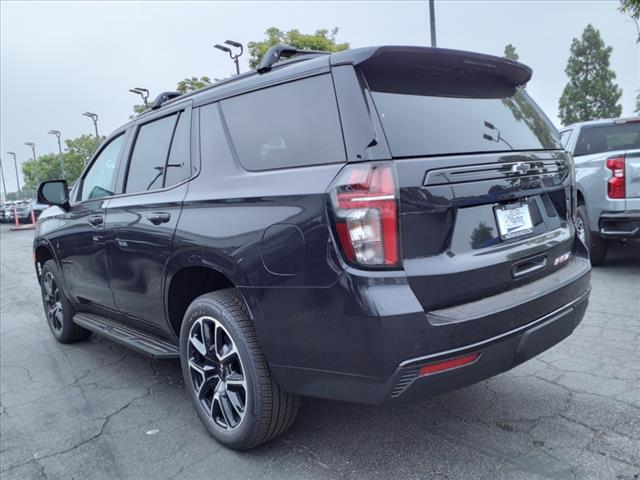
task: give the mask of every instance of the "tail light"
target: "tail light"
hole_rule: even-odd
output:
[[[358,266],[371,267],[399,267],[398,207],[395,169],[393,164],[360,164],[346,167],[330,187],[330,195],[336,232],[342,251],[348,262]]]
[[[625,198],[625,156],[620,157],[611,157],[606,160],[606,166],[612,173],[607,183],[607,193],[609,198],[618,199]]]

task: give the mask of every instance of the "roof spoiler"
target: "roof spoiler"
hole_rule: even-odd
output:
[[[472,52],[457,50],[426,47],[396,46],[385,46],[374,48],[365,48],[350,52],[350,58],[341,55],[342,51],[332,55],[332,65],[347,63],[358,65],[364,70],[427,68],[446,74],[464,73],[486,77],[491,77],[515,87],[526,84],[532,76],[531,68],[523,64],[500,57]]]

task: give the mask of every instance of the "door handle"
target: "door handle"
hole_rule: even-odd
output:
[[[155,212],[157,213],[152,213],[147,215],[147,218],[152,224],[157,225],[168,222],[170,219],[170,214],[166,212]]]
[[[99,215],[93,215],[88,217],[88,223],[92,225],[93,226],[97,226],[102,225],[104,220],[103,216]]]

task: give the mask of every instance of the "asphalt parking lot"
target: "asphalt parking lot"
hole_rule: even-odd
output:
[[[608,264],[593,271],[593,292],[586,318],[571,337],[549,351],[507,373],[465,389],[421,401],[384,407],[371,407],[305,398],[293,429],[269,444],[245,454],[227,450],[210,439],[200,424],[185,392],[177,362],[153,361],[95,336],[77,345],[56,344],[46,325],[31,261],[32,232],[10,232],[4,224],[1,233],[0,348],[0,477],[4,479],[92,479],[236,478],[465,479],[640,479],[640,244],[614,248]]]

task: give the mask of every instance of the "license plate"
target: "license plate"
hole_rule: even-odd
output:
[[[527,204],[519,203],[514,203],[495,207],[495,213],[501,239],[508,239],[532,233],[533,229],[529,208]]]

